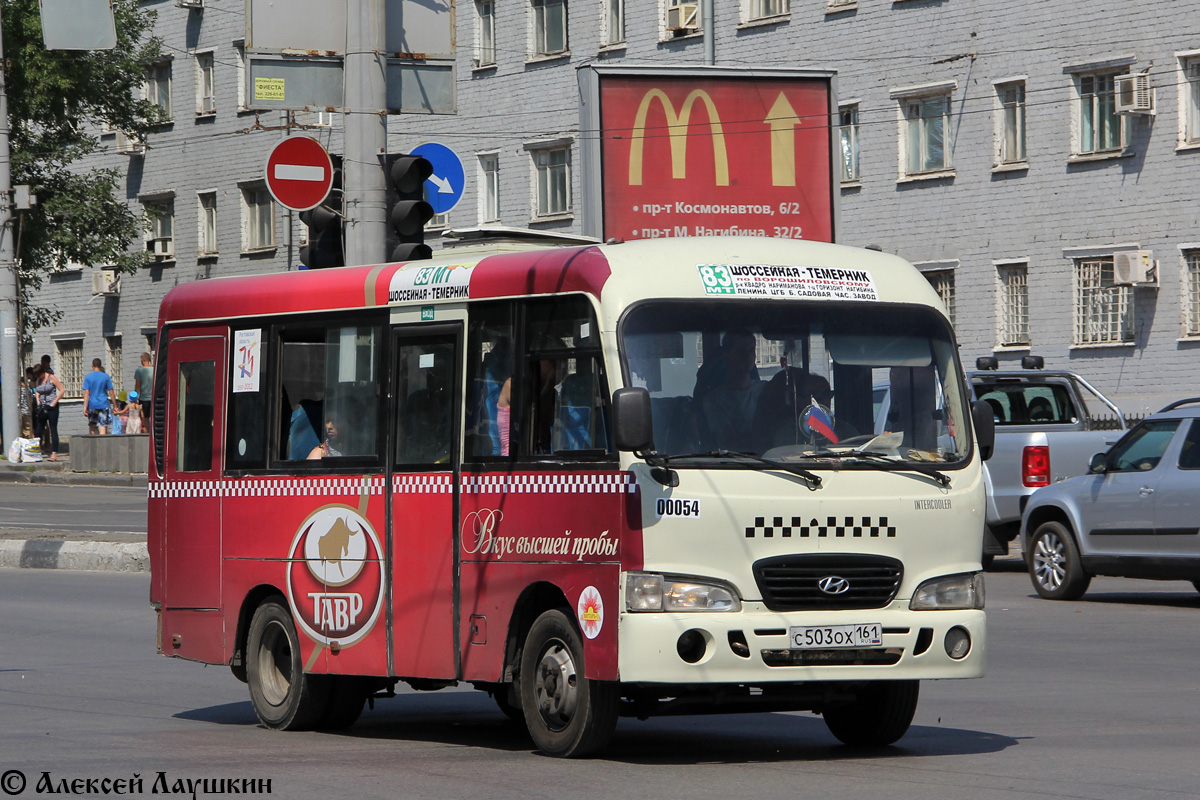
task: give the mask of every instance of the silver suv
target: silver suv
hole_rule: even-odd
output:
[[[1021,532],[1027,564],[1035,590],[1045,598],[1065,600],[1081,597],[1095,575],[1190,581],[1200,591],[1200,397],[1174,402],[1127,432],[1108,452],[1093,456],[1088,474],[1035,490],[1022,515]]]

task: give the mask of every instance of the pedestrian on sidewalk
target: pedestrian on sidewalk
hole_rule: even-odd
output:
[[[95,358],[92,363],[92,372],[87,375],[83,382],[84,409],[89,423],[89,435],[106,435],[111,422],[112,412],[116,400],[114,388],[110,377],[104,372],[101,359]]]
[[[134,375],[134,390],[138,396],[144,421],[148,422],[150,418],[152,401],[153,371],[151,366],[152,358],[150,352],[143,352],[140,357],[141,366],[136,369]]]
[[[139,401],[139,392],[133,391],[128,394],[128,406],[127,404],[128,416],[125,431],[128,434],[137,434],[142,433],[143,428],[142,411],[142,407]]]
[[[43,441],[42,452],[49,450],[49,461],[57,461],[57,452],[60,444],[58,430],[59,412],[59,403],[64,393],[63,385],[53,372],[46,372],[44,365],[40,364],[33,368],[35,380],[34,392],[37,399],[37,409],[34,419],[36,437]]]

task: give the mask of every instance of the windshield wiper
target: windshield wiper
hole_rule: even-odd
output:
[[[674,477],[674,473],[669,468],[669,463],[681,460],[709,458],[732,458],[761,464],[775,470],[780,470],[799,476],[808,482],[811,491],[821,486],[822,480],[818,475],[802,468],[769,459],[750,453],[718,449],[709,451],[675,455],[665,455],[658,453],[639,454],[655,467],[652,473],[656,480],[670,486],[678,485],[676,476],[674,483],[666,483],[662,478]]]
[[[949,487],[952,479],[944,473],[932,467],[903,460],[897,460],[887,453],[865,450],[851,450],[846,452],[834,451],[824,451],[820,452],[820,457],[837,457],[842,459],[853,458],[860,458],[875,463],[888,465],[890,469],[902,471],[913,471],[932,478],[944,487]]]

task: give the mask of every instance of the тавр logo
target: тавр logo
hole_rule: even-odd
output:
[[[378,619],[383,599],[383,559],[382,548],[370,522],[351,506],[332,504],[316,510],[301,524],[288,555],[287,582],[289,602],[301,630],[318,643],[327,645],[335,641],[341,646],[348,646],[362,639]]]

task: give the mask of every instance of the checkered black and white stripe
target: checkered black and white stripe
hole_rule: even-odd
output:
[[[327,477],[311,479],[295,478],[247,478],[218,481],[168,481],[152,483],[148,488],[148,494],[151,499],[160,499],[222,497],[301,497],[324,496],[361,496],[365,490],[370,495],[382,495],[385,487],[384,479],[380,476],[365,477]]]
[[[434,494],[451,493],[453,486],[451,476],[447,475],[393,475],[393,492],[407,494]]]
[[[361,496],[365,484],[369,495],[382,495],[386,486],[383,476],[362,477],[284,478],[245,478],[220,481],[168,481],[152,483],[147,493],[151,499],[223,497],[268,497]],[[595,494],[633,493],[637,485],[630,473],[591,474],[572,473],[568,474],[537,474],[490,476],[463,476],[461,490],[467,494],[491,494],[508,493],[531,494]],[[452,475],[394,475],[392,483],[392,492],[402,494],[446,494],[453,490]]]
[[[897,531],[895,526],[889,526],[887,517],[880,517],[877,522],[870,516],[858,517],[826,517],[824,524],[820,524],[816,518],[810,518],[806,524],[803,517],[792,516],[789,524],[785,526],[783,517],[777,516],[771,519],[770,525],[765,517],[756,517],[754,525],[745,529],[745,538],[774,538],[777,534],[782,538],[790,538],[796,536],[802,538],[895,538]]]
[[[533,474],[490,476],[463,476],[462,492],[469,494],[499,494],[504,493],[531,494],[566,493],[572,494],[599,493],[632,493],[637,485],[630,473],[611,473],[603,474],[585,473],[551,474]]]

